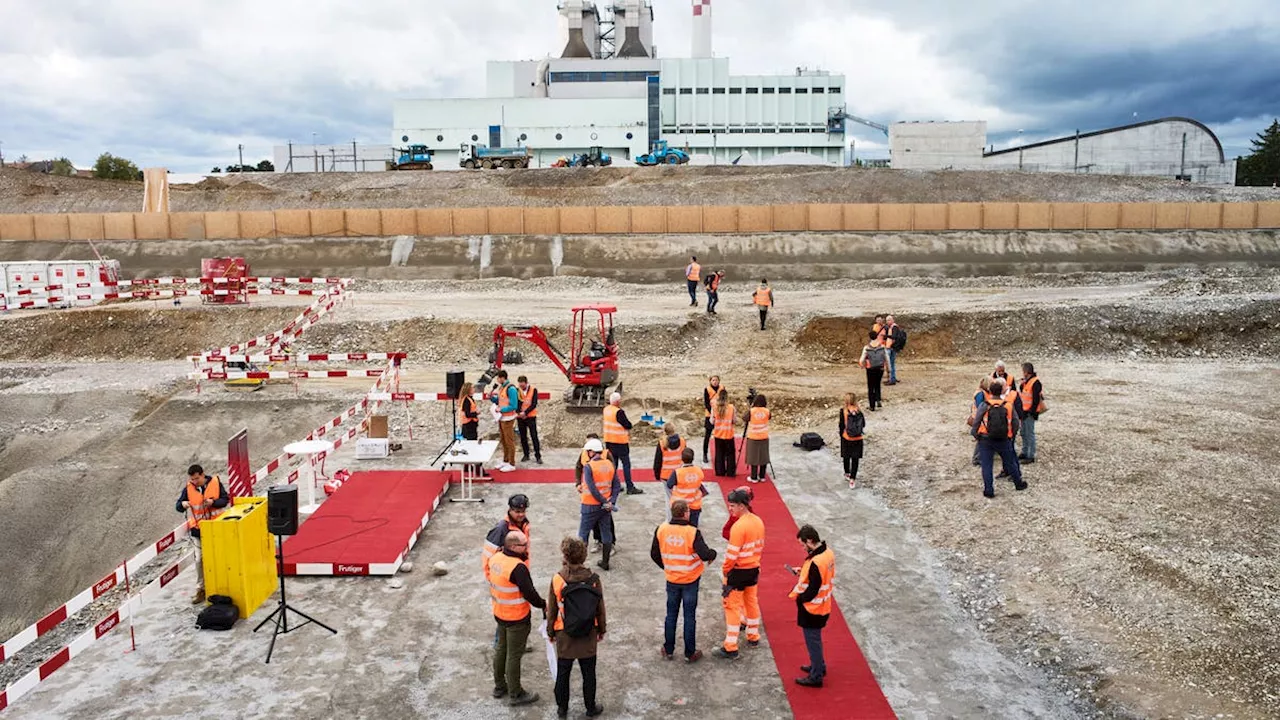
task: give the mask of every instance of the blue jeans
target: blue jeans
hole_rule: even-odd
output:
[[[1033,415],[1028,414],[1026,417],[1021,420],[1022,452],[1021,454],[1030,459],[1036,458],[1036,437],[1035,433],[1036,419]]]
[[[683,605],[684,625],[683,634],[684,654],[686,658],[692,656],[696,649],[696,612],[700,579],[687,584],[666,583],[667,597],[666,614],[664,628],[664,649],[667,654],[673,654],[675,647],[675,637],[678,615]]]
[[[984,487],[984,495],[994,495],[993,476],[993,465],[994,457],[998,454],[1001,458],[1003,466],[1009,473],[1016,487],[1024,485],[1019,464],[1015,453],[1012,439],[990,440],[984,437],[979,437],[979,457]]]
[[[699,522],[701,513],[701,509],[694,510],[690,509],[688,517],[690,525],[696,528],[699,526]]]
[[[697,299],[697,295],[698,281],[694,280],[687,280],[687,286],[689,294],[691,298],[691,305],[696,305]]]
[[[820,679],[826,675],[827,670],[823,653],[822,632],[823,628],[806,628],[802,628],[803,635],[810,659],[810,667],[809,678]]]
[[[896,372],[896,360],[897,350],[888,347],[887,353],[889,365],[889,382],[893,383],[897,383]]]
[[[707,309],[708,313],[714,313],[716,308],[718,305],[718,291],[707,291]]]
[[[585,542],[589,540],[591,531],[599,524],[602,544],[612,544],[614,540],[612,517],[611,513],[604,510],[603,506],[583,504],[581,506],[580,525],[578,533],[579,538]]]
[[[613,443],[606,443],[606,447],[613,456],[622,472],[626,489],[631,490],[635,488],[631,475],[631,471],[630,448],[629,444]]]

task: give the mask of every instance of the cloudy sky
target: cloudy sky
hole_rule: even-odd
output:
[[[244,144],[246,161],[270,158],[272,145],[293,141],[389,143],[393,98],[483,96],[485,60],[536,58],[558,50],[556,0],[0,0],[0,148],[7,159],[64,156],[86,168],[102,150],[179,172],[198,172],[236,161],[237,144]],[[1248,140],[1280,113],[1280,19],[1273,0],[937,0],[716,0],[714,52],[731,58],[734,74],[789,72],[801,64],[845,74],[849,111],[881,121],[986,119],[996,147],[1166,116],[1181,115],[1201,120],[1218,132],[1230,157],[1248,152]],[[686,56],[689,45],[689,0],[654,0],[656,43],[662,56]],[[883,136],[857,129],[859,155],[872,154]]]

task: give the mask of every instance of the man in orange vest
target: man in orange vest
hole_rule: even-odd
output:
[[[518,377],[517,384],[519,403],[519,410],[517,414],[518,428],[522,450],[521,462],[528,462],[530,457],[530,439],[532,439],[535,460],[537,464],[542,465],[540,441],[537,426],[538,402],[536,388],[530,384],[527,377],[522,375]]]
[[[583,493],[582,479],[583,469],[591,459],[589,453],[585,448],[580,453],[579,457],[575,464],[575,491]],[[599,553],[602,549],[600,530],[598,525],[592,530],[593,543],[590,550],[591,553]],[[613,463],[614,459],[607,449],[602,453],[601,458]],[[587,438],[588,442],[593,439],[599,440],[600,436],[596,433],[588,433]],[[615,529],[614,545],[617,546],[616,527]]]
[[[835,561],[833,552],[821,540],[816,530],[811,525],[804,525],[798,530],[797,537],[806,551],[806,560],[799,571],[787,566],[798,577],[798,581],[788,596],[796,601],[798,616],[797,622],[802,631],[810,658],[810,665],[800,667],[808,676],[795,679],[797,684],[808,687],[822,688],[826,672],[821,631],[826,625],[832,609],[832,596],[835,573]]]
[[[730,492],[727,498],[730,514],[736,518],[730,530],[730,535],[722,568],[722,595],[727,629],[724,644],[716,652],[717,657],[736,660],[740,657],[738,645],[741,619],[745,617],[748,647],[757,647],[760,639],[760,609],[758,601],[759,570],[764,544],[765,530],[763,521],[751,511],[747,492],[737,489]]]
[[[693,448],[685,448],[681,455],[682,464],[669,473],[664,482],[670,493],[671,505],[680,500],[685,502],[689,510],[689,522],[694,527],[698,527],[702,505],[702,499],[710,493],[703,484],[705,473],[701,468],[693,465],[694,453]]]
[[[201,465],[193,464],[188,468],[188,481],[178,499],[175,507],[176,511],[188,515],[187,525],[191,544],[194,548],[195,570],[197,590],[192,599],[192,604],[199,604],[205,602],[205,591],[203,570],[201,537],[199,523],[205,520],[211,520],[224,512],[230,501],[229,493],[219,478],[206,475]]]
[[[674,424],[667,422],[664,427],[664,436],[656,445],[653,469],[654,481],[663,483],[667,498],[667,503],[669,509],[670,502],[670,492],[665,483],[669,475],[681,465],[683,452],[686,448],[686,442],[677,432]],[[670,509],[666,518],[670,519]]]
[[[700,581],[706,564],[715,560],[717,553],[708,547],[700,531],[687,520],[689,506],[684,500],[675,500],[671,507],[671,519],[656,529],[651,549],[651,558],[666,573],[667,609],[664,627],[664,644],[661,651],[663,659],[671,660],[674,654],[676,625],[681,607],[684,613],[683,649],[686,663],[697,662],[703,655],[696,647],[696,614]]]
[[[975,411],[971,432],[978,441],[980,462],[984,486],[983,496],[994,499],[993,476],[993,457],[999,453],[1005,469],[1010,473],[1016,490],[1021,491],[1028,487],[1023,478],[1013,445],[1018,429],[1018,417],[1014,409],[1019,397],[1015,394],[1006,394],[1003,381],[992,379],[981,402]]]
[[[585,447],[590,459],[583,469],[580,496],[580,517],[579,538],[586,542],[594,528],[599,528],[602,544],[602,559],[598,566],[608,571],[614,540],[612,516],[621,488],[614,465],[603,458],[604,446],[598,439],[587,440]]]
[[[626,494],[631,495],[644,493],[632,483],[629,438],[632,424],[620,406],[622,396],[617,391],[610,395],[610,404],[603,409],[603,437],[605,445],[621,469],[626,488]]]
[[[719,301],[718,290],[725,274],[723,270],[718,270],[709,277],[707,284],[707,313],[712,314],[716,314],[716,309]]]
[[[527,565],[529,540],[522,531],[514,530],[507,533],[502,551],[490,558],[488,575],[492,610],[499,631],[499,639],[493,662],[494,687],[493,698],[509,697],[510,705],[526,705],[537,701],[539,696],[523,689],[521,682],[521,662],[531,629],[531,607],[542,609],[545,617],[546,604],[535,588]]]
[[[757,307],[759,311],[760,327],[761,332],[765,330],[766,319],[769,309],[774,306],[774,300],[771,288],[768,285],[767,279],[762,279],[759,287],[753,294],[753,302]]]
[[[696,256],[691,256],[691,262],[685,267],[685,275],[687,283],[687,287],[691,300],[690,307],[697,307],[697,289],[701,274],[701,267],[697,260]]]
[[[508,510],[506,516],[493,527],[486,537],[482,552],[482,571],[487,582],[489,578],[489,560],[502,549],[507,534],[512,531],[521,531],[529,538],[530,524],[527,518],[527,511],[529,504],[529,498],[523,494],[513,494],[508,501]],[[499,641],[499,633],[495,631],[494,645],[495,649]]]
[[[1019,403],[1017,408],[1021,423],[1022,451],[1017,458],[1023,463],[1035,463],[1037,449],[1035,429],[1040,415],[1045,409],[1042,386],[1033,364],[1025,361],[1022,365],[1022,381],[1018,388]]]

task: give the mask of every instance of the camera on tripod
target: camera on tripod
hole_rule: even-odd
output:
[[[747,397],[749,404],[754,404],[755,400],[757,396],[757,390],[753,387],[748,387]]]

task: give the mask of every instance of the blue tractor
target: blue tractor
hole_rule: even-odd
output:
[[[612,157],[605,152],[601,146],[594,146],[589,149],[587,153],[579,155],[574,155],[568,163],[570,167],[584,167],[593,166],[604,167],[612,165]]]
[[[643,166],[653,166],[663,164],[672,165],[687,164],[690,159],[688,153],[678,148],[670,148],[665,140],[658,140],[653,145],[650,152],[635,158],[636,164]]]
[[[390,167],[395,170],[432,170],[432,150],[424,145],[411,145],[407,148],[395,150],[399,154]]]

